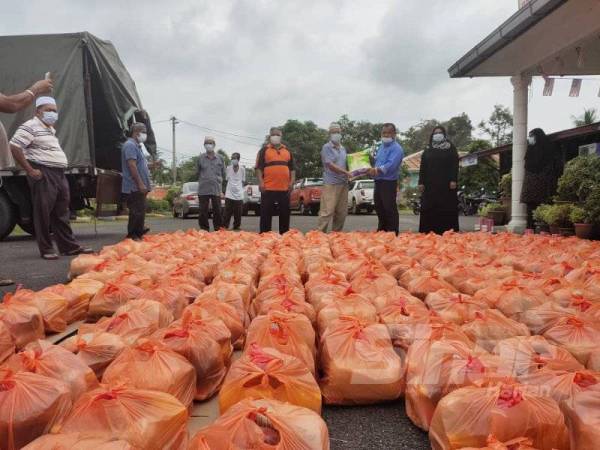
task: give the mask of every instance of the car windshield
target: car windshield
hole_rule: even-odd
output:
[[[323,184],[323,180],[320,178],[307,178],[304,185],[307,186],[316,186],[321,185]]]
[[[362,189],[374,189],[374,181],[364,181],[360,183],[359,188]]]
[[[183,186],[182,192],[185,193],[190,193],[197,192],[198,190],[198,182],[191,182],[189,183],[185,183]]]

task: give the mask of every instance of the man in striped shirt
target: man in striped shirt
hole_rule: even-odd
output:
[[[12,154],[17,163],[26,171],[32,197],[35,233],[41,256],[47,260],[55,260],[59,258],[55,252],[50,233],[51,228],[60,253],[70,256],[85,253],[93,253],[92,249],[82,247],[75,239],[69,222],[70,214],[69,208],[70,200],[69,186],[64,171],[67,167],[67,158],[60,145],[55,133],[54,125],[58,119],[58,114],[55,100],[51,97],[39,97],[36,101],[36,114],[34,118],[26,122],[19,127],[10,141]]]

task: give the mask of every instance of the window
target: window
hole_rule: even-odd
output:
[[[304,186],[318,186],[323,184],[323,180],[320,178],[307,178],[305,181]]]
[[[374,189],[374,181],[365,181],[361,182],[358,188],[359,189]]]
[[[189,183],[185,183],[182,190],[184,194],[193,193],[197,192],[198,190],[198,183],[196,182],[191,182]]]

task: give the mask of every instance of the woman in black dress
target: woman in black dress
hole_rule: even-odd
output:
[[[528,146],[525,157],[525,174],[520,198],[521,202],[527,204],[527,228],[534,228],[532,213],[540,204],[547,203],[556,192],[558,179],[562,168],[559,159],[559,155],[554,145],[550,143],[546,135],[542,129],[537,128],[530,131],[528,138]]]
[[[457,190],[458,172],[458,153],[454,145],[448,140],[446,131],[444,127],[439,126],[434,129],[430,139],[429,147],[423,153],[421,160],[419,180],[419,188],[421,192],[421,211],[419,232],[424,233],[432,232],[440,234],[450,230],[459,231]]]

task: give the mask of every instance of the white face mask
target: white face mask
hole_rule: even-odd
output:
[[[528,144],[532,146],[536,144],[536,138],[533,136],[529,136],[528,139]]]
[[[215,144],[204,144],[204,146],[207,152],[213,152],[214,150]]]
[[[390,137],[382,137],[382,141],[384,144],[388,144],[393,142],[394,140],[394,138]]]
[[[433,142],[438,143],[443,142],[445,139],[445,137],[443,133],[435,133],[432,138]]]
[[[140,133],[137,139],[139,143],[143,143],[146,142],[147,138],[147,133]]]
[[[235,159],[234,159],[230,161],[233,163],[231,164],[235,167],[238,167],[239,165],[239,160]]]
[[[271,134],[270,139],[271,144],[275,145],[279,145],[281,142],[281,136],[277,135],[272,135]]]
[[[342,135],[340,134],[342,133],[332,133],[330,136],[331,141],[336,144],[341,142]]]
[[[42,121],[47,125],[52,126],[57,122],[58,118],[58,113],[54,111],[44,111],[42,115]]]

